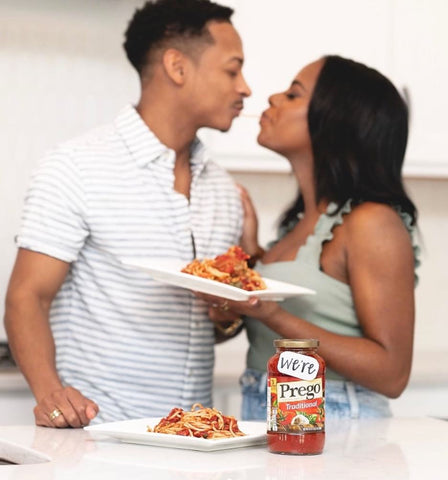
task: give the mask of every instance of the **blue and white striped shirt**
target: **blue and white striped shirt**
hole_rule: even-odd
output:
[[[232,179],[224,170],[209,160],[201,143],[196,140],[191,153],[192,178],[190,200],[173,189],[175,153],[162,144],[149,129],[133,107],[127,106],[112,124],[83,137],[66,143],[50,153],[34,174],[26,197],[21,230],[17,238],[18,247],[42,253],[71,263],[70,271],[52,305],[50,319],[56,346],[57,368],[63,382],[76,388],[100,405],[100,413],[95,421],[112,421],[121,419],[166,415],[172,407],[190,408],[195,401],[210,406],[214,355],[214,335],[205,304],[186,290],[154,281],[147,273],[122,265],[118,259],[131,256],[175,258],[187,263],[193,259],[193,237],[198,258],[213,257],[239,241],[241,233],[242,210],[238,192]]]

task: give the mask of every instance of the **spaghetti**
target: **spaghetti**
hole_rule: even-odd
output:
[[[161,419],[159,423],[152,429],[147,427],[148,432],[187,436],[209,439],[215,439],[230,438],[240,436],[245,436],[245,434],[239,430],[236,419],[231,416],[225,416],[221,412],[214,408],[205,408],[201,404],[197,403],[192,406],[191,411],[185,411],[181,408],[173,408],[167,416]]]
[[[263,290],[267,288],[261,276],[255,271],[248,267],[247,262],[249,256],[238,246],[231,246],[225,254],[219,255],[212,259],[205,259],[201,261],[196,259],[183,268],[182,272],[223,283],[249,291],[259,290]]]

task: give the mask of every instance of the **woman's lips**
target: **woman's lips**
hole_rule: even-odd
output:
[[[268,115],[267,116],[266,112],[262,112],[264,113],[261,115],[260,122],[259,120],[260,125],[264,124],[270,121],[270,119]]]

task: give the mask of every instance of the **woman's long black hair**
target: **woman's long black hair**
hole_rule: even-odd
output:
[[[308,123],[314,158],[314,173],[316,192],[316,201],[326,200],[335,203],[338,207],[334,213],[338,212],[348,199],[352,199],[354,205],[367,201],[382,203],[397,207],[410,215],[414,225],[417,219],[417,209],[405,192],[401,175],[408,135],[408,109],[404,101],[392,83],[377,71],[357,62],[337,56],[324,56],[324,63],[316,84],[310,103],[308,113]],[[305,207],[300,192],[292,207],[287,210],[281,220],[281,226],[287,227]]]

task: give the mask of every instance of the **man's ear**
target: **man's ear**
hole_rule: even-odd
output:
[[[183,53],[176,49],[172,48],[166,50],[163,54],[162,62],[165,71],[168,76],[172,81],[178,85],[184,84],[185,80],[185,76],[188,62],[186,57]]]

